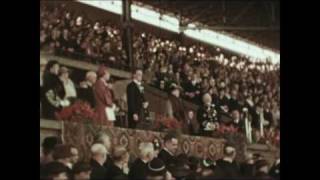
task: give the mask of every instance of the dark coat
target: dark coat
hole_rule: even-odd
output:
[[[235,110],[239,110],[240,111],[241,110],[241,106],[238,101],[238,100],[231,98],[230,98],[228,102],[229,111],[231,112],[231,111]]]
[[[269,175],[272,177],[276,180],[280,180],[280,163],[276,165],[274,165],[270,168]]]
[[[91,107],[94,107],[95,105],[95,99],[93,89],[94,88],[89,86],[86,88],[79,88],[78,91],[78,96],[80,99],[89,103]]]
[[[158,157],[159,158],[164,162],[164,163],[167,168],[170,167],[174,166],[176,162],[176,157],[171,155],[170,153],[163,149],[159,152]]]
[[[139,158],[137,159],[136,159],[133,163],[130,168],[129,175],[130,176],[128,176],[130,180],[145,180],[147,175],[147,171],[148,167],[147,168],[147,163],[145,163]]]
[[[104,164],[103,165],[107,170],[110,169],[110,168],[113,164],[114,163],[113,160],[110,155],[107,155],[107,158]]]
[[[235,162],[231,163],[224,160],[219,160],[216,162],[217,164],[215,171],[215,175],[214,176],[218,178],[225,178],[236,179],[240,177],[241,177],[240,169],[239,165]]]
[[[52,99],[54,100],[63,99],[65,96],[65,92],[63,84],[58,77],[58,76],[55,75],[50,73],[48,73],[44,75],[43,86],[43,91],[42,106],[43,108],[42,113],[43,117],[49,119],[55,119],[55,112],[61,110],[61,106],[57,107],[51,104],[47,96],[47,93],[50,91],[54,92],[53,93],[53,95]]]
[[[143,112],[143,103],[145,99],[144,96],[143,92],[141,92],[138,86],[135,82],[132,81],[132,82],[128,84],[127,89],[127,93],[128,111],[128,116],[129,128],[135,128],[137,124],[137,122],[133,120],[133,114],[138,114],[136,115],[141,116]],[[140,116],[139,119],[140,121]]]
[[[92,159],[91,159],[90,163],[92,170],[90,177],[90,180],[103,180],[109,178],[107,177],[108,171],[105,167],[100,165],[99,163]]]
[[[94,85],[93,89],[95,100],[96,105],[95,108],[98,116],[98,120],[101,122],[107,122],[108,120],[108,118],[105,111],[106,107],[112,107],[113,103],[112,95],[111,91],[102,80],[98,80]]]
[[[123,179],[127,179],[128,176],[125,174],[124,173],[121,169],[114,164],[113,163],[110,167],[110,169],[108,169],[107,179],[110,180]]]
[[[240,170],[243,177],[253,177],[255,174],[255,166],[252,164],[242,163],[240,166]]]
[[[273,178],[266,173],[262,172],[257,172],[255,178],[258,180],[274,180],[274,178]]]

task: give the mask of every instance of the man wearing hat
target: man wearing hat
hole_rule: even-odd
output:
[[[75,164],[72,170],[72,180],[90,180],[91,169],[92,169],[90,165],[90,164],[83,162],[79,162]]]
[[[170,90],[169,88],[170,93],[168,97],[167,103],[166,106],[167,110],[167,114],[169,117],[177,119],[182,125],[182,128],[183,132],[187,134],[188,132],[188,122],[186,122],[187,119],[185,113],[185,108],[182,100],[180,97],[180,92],[181,88],[177,85],[173,83],[173,84],[170,85]]]
[[[106,124],[113,127],[114,115],[115,106],[113,102],[111,89],[109,87],[107,83],[108,82],[110,78],[110,74],[104,66],[100,66],[97,73],[98,77],[98,79],[94,85],[93,89],[94,93],[95,100],[96,106],[95,106],[98,117],[98,121],[99,120],[101,124]],[[111,111],[111,115],[106,113],[110,111],[106,111],[108,107]],[[113,115],[112,112],[112,110],[113,111]]]
[[[146,179],[149,180],[166,180],[167,178],[167,171],[166,167],[164,163],[161,159],[157,158],[155,158],[147,164],[147,174]]]

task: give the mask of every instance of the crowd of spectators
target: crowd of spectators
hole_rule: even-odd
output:
[[[248,154],[244,162],[238,162],[235,160],[236,152],[235,148],[230,144],[225,144],[223,157],[215,161],[208,159],[203,159],[193,156],[189,156],[185,154],[178,154],[177,149],[179,145],[179,141],[175,134],[169,133],[164,138],[163,146],[156,142],[140,142],[138,149],[138,157],[134,160],[129,151],[124,146],[112,144],[112,139],[106,134],[100,134],[92,145],[90,150],[91,154],[87,161],[81,156],[81,152],[74,146],[62,143],[61,139],[57,137],[49,137],[45,138],[40,149],[40,179],[53,180],[124,180],[128,179],[133,180],[179,180],[222,179],[235,179],[239,178],[246,179],[250,178],[259,179],[269,179],[278,180],[280,176],[280,160],[276,159],[274,163],[270,164],[259,154]]]
[[[226,121],[232,117],[232,126],[242,121],[240,129],[244,129],[243,121],[246,117],[250,117],[250,121],[255,131],[255,136],[258,142],[261,136],[273,136],[279,130],[280,120],[280,75],[279,64],[275,65],[270,62],[252,62],[249,57],[239,56],[224,51],[218,48],[210,48],[200,44],[186,46],[179,41],[160,38],[150,33],[135,32],[133,37],[134,61],[144,70],[145,82],[171,94],[172,86],[178,86],[180,91],[179,97],[205,107],[204,96],[212,96],[210,102],[218,113],[223,111]],[[83,12],[79,14],[68,10],[63,4],[59,7],[51,7],[41,4],[40,29],[40,47],[61,55],[71,56],[77,59],[83,59],[94,63],[103,64],[109,67],[126,68],[129,63],[122,45],[120,28],[108,22],[98,21],[92,22]],[[61,108],[71,104],[63,99],[71,100],[78,95],[74,89],[74,85],[68,77],[66,69],[62,68],[57,73],[53,67],[53,73],[57,74],[62,82],[55,90],[59,96],[49,95],[51,104],[60,101],[53,109]],[[89,80],[92,75],[87,76],[89,85],[82,84],[82,89],[87,89],[95,79]],[[90,93],[85,95],[93,105],[93,97]],[[213,129],[214,125],[205,123],[203,128]],[[59,92],[60,88],[64,86],[65,92]],[[53,81],[45,88],[57,82]],[[219,114],[218,122],[223,118]],[[261,124],[265,130],[261,133]],[[44,107],[49,103],[44,102]],[[200,123],[207,120],[200,120]],[[214,121],[215,117],[210,120]]]

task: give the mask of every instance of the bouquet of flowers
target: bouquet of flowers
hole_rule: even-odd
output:
[[[167,130],[177,129],[181,129],[182,126],[180,122],[179,122],[174,118],[167,117],[163,116],[159,116],[161,117],[156,118],[155,124],[155,128],[161,131],[162,130],[166,129]]]
[[[97,120],[97,116],[95,112],[90,106],[88,103],[83,101],[78,100],[70,106],[68,107],[63,108],[60,112],[56,112],[55,115],[58,120],[66,121],[79,122],[87,121],[91,121],[95,122]]]

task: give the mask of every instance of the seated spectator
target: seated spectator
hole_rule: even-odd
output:
[[[47,164],[48,163],[53,161],[54,160],[52,154],[53,156],[53,153],[54,149],[57,144],[62,144],[62,142],[60,138],[53,136],[49,136],[51,137],[46,137],[43,141],[42,145],[42,149],[43,155],[41,159],[40,160],[40,164],[43,165]]]
[[[160,152],[158,156],[165,164],[165,165],[168,169],[173,166],[175,165],[176,161],[176,155],[175,155],[178,149],[178,141],[177,136],[172,133],[168,133],[164,138],[164,146],[163,148]]]
[[[148,142],[141,142],[139,146],[139,156],[133,163],[130,168],[129,175],[130,176],[128,176],[130,180],[139,180],[144,179],[147,175],[147,166],[149,162],[153,159],[155,155],[154,150],[153,144]]]
[[[73,165],[72,162],[72,158],[73,156],[71,152],[71,147],[70,145],[60,144],[55,146],[53,154],[53,159],[57,162],[59,162],[63,164],[67,167],[68,167],[69,171],[71,171]]]
[[[148,166],[146,179],[149,180],[168,180],[169,178],[168,176],[166,167],[163,161],[159,158],[154,158],[153,160],[148,163],[147,168]]]
[[[90,107],[94,107],[95,103],[95,101],[93,91],[93,87],[97,79],[97,76],[95,72],[91,71],[90,71],[86,73],[86,77],[85,81],[84,81],[80,83],[79,94],[79,98],[87,102],[92,106]]]
[[[216,105],[212,104],[212,100],[210,95],[207,93],[203,95],[202,99],[203,103],[199,108],[197,112],[197,119],[200,126],[199,130],[199,134],[203,136],[212,136],[212,133],[218,129],[219,128],[218,115],[216,108],[217,108]]]
[[[73,82],[69,77],[69,69],[65,67],[61,67],[59,70],[59,77],[63,84],[65,92],[65,98],[70,100],[70,102],[73,102],[76,97],[77,99],[77,94],[76,89]]]
[[[255,164],[256,172],[255,177],[261,179],[267,179],[272,180],[273,178],[268,174],[269,170],[269,163],[265,160],[258,160]]]
[[[108,179],[112,180],[118,177],[123,177],[120,179],[128,179],[129,167],[128,169],[129,154],[127,150],[122,146],[116,146],[112,154],[113,164],[108,171]]]
[[[177,156],[177,160],[176,165],[170,168],[170,172],[171,172],[173,177],[177,180],[179,180],[186,179],[190,174],[190,168],[188,158],[186,154],[181,154]]]
[[[74,166],[72,170],[72,180],[90,180],[91,169],[92,169],[90,165],[90,164],[83,162],[79,162],[75,164],[74,165]]]
[[[255,174],[255,169],[253,155],[254,154],[248,153],[245,158],[245,162],[241,163],[240,166],[240,170],[243,177],[245,177],[249,178],[254,176]]]
[[[71,152],[72,156],[71,161],[72,164],[76,164],[79,160],[79,153],[77,148],[73,146],[71,146]]]
[[[280,158],[277,158],[276,160],[270,169],[269,174],[269,175],[275,179],[276,180],[280,180]]]
[[[90,163],[92,170],[90,177],[90,180],[95,180],[108,179],[108,169],[106,169],[103,165],[105,162],[107,155],[108,152],[104,145],[100,144],[93,144],[91,147],[91,153],[92,155]]]
[[[196,157],[194,156],[192,156],[188,158],[190,170],[190,173],[187,179],[190,180],[196,180],[200,179],[202,169],[201,168],[200,160]]]
[[[105,145],[103,146],[106,148],[107,152],[111,152],[111,149],[112,143],[111,139],[109,135],[105,133],[100,133],[102,134],[99,134],[95,142],[99,144]],[[103,165],[106,169],[109,169],[110,167],[113,163],[113,161],[109,153],[108,153],[105,161]]]
[[[216,163],[217,162],[211,161],[213,160],[206,158],[208,159],[203,159],[201,162],[201,166],[200,177],[203,177],[205,179],[213,179],[215,171]]]
[[[47,164],[46,164],[44,168],[44,176],[39,178],[42,180],[49,180],[47,179],[54,180],[70,180],[69,176],[68,175],[69,170],[68,169],[65,165],[59,162],[51,162]]]
[[[236,150],[233,146],[229,145],[225,145],[224,150],[224,157],[216,162],[216,166],[215,170],[214,177],[221,178],[237,178],[241,176],[240,169],[236,161],[235,160],[236,154]]]

